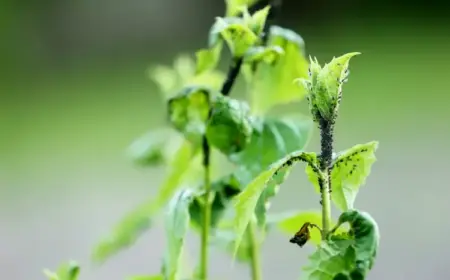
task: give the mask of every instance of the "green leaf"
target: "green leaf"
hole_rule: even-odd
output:
[[[281,47],[277,46],[270,46],[266,47],[260,46],[256,46],[248,49],[244,56],[244,62],[247,63],[261,62],[262,61],[265,63],[272,64],[276,62],[279,58],[280,56],[284,55],[284,51]]]
[[[291,235],[296,234],[303,225],[308,222],[316,225],[322,227],[322,213],[318,210],[308,210],[306,211],[296,211],[277,214],[268,215],[267,219],[267,223],[268,227],[276,226],[281,232]],[[314,244],[319,245],[321,241],[321,234],[319,230],[313,229],[311,232],[311,240]],[[342,233],[344,230],[340,228],[335,233]],[[336,222],[331,221],[331,226],[336,225]]]
[[[332,185],[333,191],[331,195],[333,201],[336,206],[343,211],[354,208],[353,207],[355,199],[360,187],[365,184],[366,179],[369,175],[373,164],[376,161],[375,152],[378,147],[378,142],[374,141],[368,143],[357,145],[339,154],[333,162],[332,179]]]
[[[179,78],[177,74],[174,70],[167,66],[163,65],[157,65],[152,67],[149,71],[149,76],[151,80],[155,83],[158,88],[163,94],[164,97],[168,97],[171,93],[177,89],[180,83]]]
[[[380,238],[378,226],[374,220],[368,213],[357,210],[350,210],[341,214],[339,218],[338,223],[333,230],[337,229],[344,223],[348,222],[350,226],[349,232],[330,236],[327,241],[322,242],[315,253],[310,256],[310,265],[304,268],[305,274],[304,279],[334,280],[343,279],[365,279],[368,271],[372,269],[377,253]]]
[[[210,108],[211,96],[211,89],[204,87],[186,87],[177,95],[168,101],[168,114],[171,125],[178,131],[182,133],[185,137],[196,145],[200,145],[202,140],[201,140],[206,130],[206,122],[208,118]]]
[[[213,200],[211,204],[211,227],[215,229],[223,215],[226,208],[230,202],[232,198],[236,196],[240,191],[240,183],[232,173],[219,179],[211,183],[211,188],[214,195]],[[191,221],[195,229],[201,230],[203,225],[202,221],[202,217],[203,213],[202,210],[205,204],[204,197],[204,191],[202,192],[198,192],[195,197],[192,201],[189,207],[190,217],[191,215]],[[203,186],[199,189],[204,190]]]
[[[320,65],[317,60],[310,58],[310,63],[311,63],[309,80],[301,76],[298,80],[308,92],[308,100],[311,112],[315,120],[323,119],[329,121],[333,120],[336,118],[342,95],[342,87],[348,76],[348,66],[349,62],[352,57],[361,54],[357,52],[352,52],[332,59],[332,61],[322,67]]]
[[[196,65],[196,74],[201,74],[205,72],[209,71],[215,68],[217,65],[219,61],[220,55],[222,48],[222,44],[216,44],[216,45],[209,49],[202,49],[197,52],[196,53],[197,62]]]
[[[364,276],[373,267],[379,245],[380,234],[377,223],[369,213],[357,210],[350,210],[341,214],[337,223],[340,225],[347,222],[350,224],[350,230],[349,232],[354,239],[355,263],[356,268],[352,273]]]
[[[353,240],[343,236],[332,236],[330,240],[322,242],[314,253],[308,257],[310,262],[308,266],[303,267],[304,274],[302,275],[301,279],[310,280],[337,280],[342,278],[336,278],[337,275],[341,274],[345,274],[354,268],[355,255],[352,246]]]
[[[250,110],[247,103],[224,96],[217,96],[213,103],[211,113],[207,125],[206,132],[206,136],[210,145],[216,148],[226,155],[228,155],[242,151],[249,143],[251,139],[252,129],[252,124],[250,118]]]
[[[170,155],[168,149],[173,147],[172,145],[175,140],[172,131],[168,129],[163,128],[153,131],[149,132],[137,139],[130,145],[128,149],[128,153],[135,164],[142,166],[157,166],[167,162]]]
[[[230,160],[238,166],[238,168],[235,173],[242,186],[246,186],[256,177],[273,163],[291,153],[297,150],[303,149],[306,145],[310,138],[312,129],[312,121],[296,116],[291,116],[280,119],[272,119],[268,118],[263,120],[255,121],[251,142],[244,151],[230,156]],[[277,193],[279,185],[283,182],[287,175],[287,170],[281,170],[277,174],[268,184],[264,190],[257,204],[256,213],[259,225],[263,226],[265,213],[269,206],[269,199]]]
[[[244,238],[240,243],[238,248],[236,252],[233,251],[235,250],[234,245],[236,240],[236,236],[231,229],[216,229],[211,241],[212,245],[216,246],[223,249],[229,253],[235,255],[235,259],[243,263],[247,263],[251,261],[251,252],[250,254],[251,245],[247,238]]]
[[[46,269],[45,268],[44,273],[49,280],[77,280],[79,275],[80,269],[80,268],[77,262],[71,261],[72,262],[64,263],[58,268],[56,272],[53,272]]]
[[[254,45],[258,41],[258,37],[246,24],[243,19],[239,18],[223,18],[217,17],[215,23],[212,27],[210,32],[209,41],[209,46],[212,47],[216,46],[221,40],[225,41],[230,51],[234,57],[242,57],[248,49]]]
[[[342,212],[353,208],[356,197],[360,187],[364,185],[366,180],[370,173],[372,165],[376,161],[375,152],[378,147],[378,142],[374,141],[364,144],[360,144],[340,153],[333,159],[331,176],[332,188],[331,198],[333,202]],[[313,184],[317,192],[320,193],[320,189],[317,176],[308,166],[306,171],[310,180]]]
[[[250,221],[255,213],[255,211],[258,202],[269,181],[281,170],[287,170],[291,169],[292,165],[297,162],[300,161],[306,162],[314,165],[317,160],[316,153],[309,153],[301,151],[296,151],[279,160],[271,165],[268,169],[264,171],[249,183],[245,189],[234,199],[234,208],[235,212],[234,225],[234,231],[236,235],[235,246],[235,252],[237,251],[243,235]]]
[[[237,16],[241,11],[243,7],[248,7],[252,5],[257,2],[259,1],[257,0],[225,0],[226,6],[226,16]]]
[[[177,279],[177,274],[184,243],[184,239],[189,227],[190,219],[189,210],[189,206],[193,198],[194,194],[192,190],[184,189],[175,194],[173,198],[169,203],[165,219],[165,224],[167,243],[164,261],[165,278],[169,280],[173,280]]]
[[[127,280],[164,280],[164,277],[161,275],[139,275],[137,276],[132,276],[127,278]]]
[[[284,53],[276,60],[271,63],[263,63],[258,66],[256,72],[251,80],[251,90],[249,93],[252,105],[253,112],[258,115],[262,115],[269,111],[274,106],[299,101],[305,96],[306,91],[292,82],[297,78],[302,77],[306,78],[308,74],[308,62],[304,55],[304,46],[303,39],[293,31],[276,26],[272,26],[270,30],[267,46],[271,48],[277,47],[282,49]]]
[[[223,72],[212,70],[215,61],[209,61],[207,65],[205,66],[206,61],[203,61],[205,54],[202,54],[201,61],[197,61],[197,66],[193,60],[189,55],[183,54],[176,57],[173,64],[172,68],[164,65],[157,65],[152,67],[149,72],[150,78],[157,86],[159,90],[163,93],[164,99],[169,99],[176,93],[177,93],[184,87],[192,87],[199,86],[208,87],[215,90],[219,90],[225,77]],[[210,49],[211,55],[219,55],[220,53],[221,45],[220,44]],[[204,71],[198,72],[199,67],[207,67]],[[206,69],[210,69],[207,72]]]
[[[189,176],[191,170],[195,169],[195,165],[192,164],[192,159],[199,152],[191,143],[184,141],[173,157],[168,167],[168,172],[156,197],[152,197],[137,207],[123,218],[115,227],[109,237],[102,240],[94,249],[92,257],[95,262],[102,262],[119,252],[121,250],[132,245],[141,234],[150,228],[152,218],[168,201],[180,186],[186,176]]]
[[[262,34],[270,9],[270,6],[266,6],[266,7],[262,9],[255,12],[251,17],[247,23],[247,24],[254,33],[259,36]]]

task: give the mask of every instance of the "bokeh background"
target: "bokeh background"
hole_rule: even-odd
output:
[[[192,53],[206,44],[207,32],[215,17],[223,15],[224,3],[220,0],[134,0],[22,1],[2,0],[0,6],[0,211],[0,273],[2,279],[24,280],[45,279],[41,272],[44,267],[54,268],[62,261],[74,259],[82,263],[81,280],[123,279],[128,275],[158,272],[163,250],[164,233],[159,225],[144,235],[136,245],[98,268],[89,263],[91,247],[133,206],[155,193],[162,178],[162,170],[137,168],[126,158],[125,151],[131,141],[151,129],[164,125],[165,117],[161,97],[147,75],[148,68],[155,64],[170,64],[179,52]],[[352,60],[349,83],[344,86],[344,96],[336,137],[338,150],[375,139],[380,141],[378,160],[366,185],[360,192],[356,207],[371,212],[378,221],[382,236],[378,259],[369,279],[450,279],[450,240],[448,167],[450,126],[449,93],[450,33],[449,8],[439,1],[342,1],[323,0],[319,1],[285,1],[279,19],[281,25],[292,28],[303,36],[308,54],[315,55],[323,62],[346,52],[359,51],[364,54]],[[288,237],[274,232],[263,247],[264,279],[297,279],[313,246],[301,249],[288,243]],[[273,211],[318,207],[318,200],[310,187],[299,188],[307,182],[300,166],[283,186],[273,205]],[[238,265],[231,269],[227,254],[213,249],[211,279],[248,279],[246,266]],[[198,239],[193,234],[188,241],[192,265],[197,253]],[[317,130],[308,149],[317,150]],[[239,87],[232,93],[239,95]]]

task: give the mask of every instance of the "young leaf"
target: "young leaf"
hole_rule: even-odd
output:
[[[252,129],[252,124],[250,118],[250,110],[247,103],[224,96],[217,96],[213,103],[211,112],[206,129],[206,136],[210,145],[216,148],[226,155],[228,155],[242,151],[247,146],[251,139]]]
[[[72,261],[71,262],[65,263],[61,265],[60,266],[57,270],[56,272],[52,272],[46,269],[45,268],[44,273],[49,280],[77,280],[80,270],[79,266],[76,262]]]
[[[188,230],[190,220],[189,207],[194,195],[192,191],[188,189],[184,189],[175,194],[173,198],[169,203],[165,219],[165,225],[167,241],[166,252],[164,259],[164,268],[165,278],[169,280],[173,280],[177,279],[177,274],[185,236]]]
[[[353,208],[356,196],[360,187],[364,185],[366,179],[369,175],[373,164],[376,161],[375,152],[378,146],[378,142],[374,141],[364,144],[360,144],[338,154],[333,160],[332,170],[331,174],[332,190],[331,197],[333,202],[342,212]],[[306,172],[310,180],[313,184],[317,192],[320,193],[317,174],[307,165]]]
[[[294,116],[279,119],[270,119],[260,120],[260,123],[255,122],[252,138],[250,143],[244,151],[230,156],[230,160],[238,166],[235,174],[242,185],[246,186],[263,171],[265,170],[274,162],[297,150],[303,149],[309,140],[312,129],[312,121],[304,119]],[[255,210],[259,226],[264,225],[265,213],[269,206],[268,200],[277,193],[278,187],[285,179],[289,170],[282,169],[277,173],[267,185],[260,197]]]
[[[168,99],[173,97],[174,93],[178,93],[183,87],[190,87],[199,86],[208,87],[215,90],[219,90],[225,76],[222,72],[212,70],[215,66],[214,61],[204,61],[206,53],[203,53],[200,62],[198,59],[197,66],[190,56],[186,55],[179,55],[175,60],[172,68],[164,65],[157,65],[152,67],[149,72],[149,75],[151,79],[157,86],[159,90],[163,93],[164,99]],[[213,56],[219,55],[221,47],[219,43],[219,45],[210,49],[210,58],[215,58]],[[208,66],[204,71],[199,71],[199,67],[205,67]]]
[[[346,82],[348,74],[348,66],[349,62],[352,57],[361,54],[357,52],[353,52],[341,56],[337,58],[333,58],[332,61],[327,64],[322,68],[316,59],[314,60],[310,57],[310,75],[309,79],[301,78],[298,79],[302,84],[308,93],[308,100],[311,112],[315,120],[323,119],[327,121],[332,121],[336,118],[342,95],[342,87],[344,82]]]
[[[222,18],[218,17],[215,23],[212,27],[210,32],[209,41],[209,46],[212,47],[216,46],[221,40],[225,41],[230,51],[234,57],[242,57],[248,49],[254,45],[258,40],[258,36],[248,27],[243,19],[239,18]]]
[[[241,11],[243,6],[244,7],[248,7],[259,1],[260,0],[225,0],[226,4],[226,16],[237,16]]]
[[[137,276],[132,276],[127,278],[127,280],[164,280],[164,277],[161,275],[139,275]]]
[[[184,134],[186,138],[197,145],[201,145],[201,140],[206,130],[206,122],[208,118],[210,108],[211,92],[210,88],[200,87],[185,87],[179,94],[168,101],[168,114],[171,125],[178,131]]]
[[[95,262],[102,262],[117,253],[121,250],[133,244],[138,237],[144,232],[150,228],[152,218],[166,203],[179,187],[184,179],[195,167],[192,163],[192,159],[199,152],[191,143],[184,141],[177,151],[168,167],[168,173],[164,181],[156,198],[152,197],[125,216],[115,227],[109,237],[101,241],[94,249],[92,257]]]
[[[301,161],[306,162],[314,166],[317,160],[316,153],[309,153],[301,151],[297,151],[290,154],[273,164],[265,171],[264,171],[249,183],[245,189],[234,199],[235,216],[234,221],[234,230],[236,235],[235,246],[235,252],[237,251],[243,235],[248,225],[254,214],[258,202],[267,184],[278,171],[284,169],[290,169],[294,163]]]
[[[270,6],[268,6],[264,8],[255,12],[251,17],[247,23],[249,27],[256,35],[260,36],[262,33],[270,10]]]
[[[216,44],[216,45],[209,49],[202,49],[196,52],[196,56],[197,60],[196,65],[196,73],[197,75],[211,70],[215,68],[219,62],[220,54],[222,50],[222,44]]]
[[[307,78],[308,68],[308,63],[304,56],[304,43],[302,38],[293,31],[276,26],[272,26],[269,33],[267,47],[277,47],[282,49],[284,54],[272,63],[261,63],[258,67],[256,72],[251,80],[251,90],[249,93],[252,105],[253,112],[259,115],[263,115],[274,106],[301,100],[307,92],[293,83],[294,79],[301,77]]]
[[[266,47],[260,46],[256,46],[248,49],[244,56],[244,62],[247,63],[263,62],[268,64],[272,64],[276,62],[279,58],[280,56],[284,55],[284,51],[281,47],[277,46],[270,46]]]

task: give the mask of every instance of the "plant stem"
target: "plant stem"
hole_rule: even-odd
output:
[[[260,248],[258,240],[256,235],[257,233],[256,223],[255,219],[252,219],[248,226],[247,233],[249,245],[249,251],[251,262],[251,270],[252,280],[261,280],[262,278],[261,268],[260,257]]]
[[[201,280],[206,280],[208,273],[208,255],[209,235],[209,231],[211,222],[211,204],[210,200],[211,195],[210,172],[210,147],[207,141],[206,135],[205,137],[204,135],[202,143],[203,156],[204,176],[204,185],[205,195],[203,211],[203,222],[201,240],[201,247],[200,270],[200,276],[199,274]]]
[[[322,118],[319,122],[321,141],[320,169],[324,177],[322,183],[321,187],[322,217],[322,239],[325,240],[327,236],[330,229],[331,215],[331,203],[330,199],[331,185],[331,167],[333,152],[333,143],[334,123],[323,119]]]
[[[221,92],[224,96],[228,96],[229,95],[238,75],[239,75],[240,70],[243,63],[243,58],[241,57],[237,57],[233,58],[228,71],[227,77],[223,84],[221,91]]]

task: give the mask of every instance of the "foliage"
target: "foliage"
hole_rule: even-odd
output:
[[[58,268],[56,272],[53,272],[47,269],[44,270],[44,274],[47,276],[48,280],[77,280],[80,270],[79,266],[76,262],[72,261],[70,262],[61,264],[59,268]]]
[[[374,154],[379,142],[373,141],[366,144],[357,145],[332,157],[333,139],[332,135],[342,95],[342,79],[348,77],[348,60],[357,53],[351,53],[335,58],[322,68],[316,60],[311,60],[310,77],[307,81],[303,79],[302,83],[308,91],[308,99],[313,120],[318,123],[321,130],[321,143],[322,153],[318,155],[301,150],[293,152],[272,165],[261,173],[239,194],[233,200],[236,213],[235,220],[236,243],[235,248],[239,248],[239,243],[256,209],[256,202],[265,190],[269,188],[273,180],[278,180],[277,176],[281,171],[290,169],[294,163],[301,161],[306,163],[306,173],[313,184],[322,197],[322,214],[311,212],[299,213],[297,219],[302,225],[290,242],[297,243],[301,247],[311,238],[316,244],[319,240],[317,235],[312,232],[311,227],[320,228],[322,238],[315,253],[310,256],[311,264],[305,268],[304,279],[365,279],[367,273],[372,267],[375,260],[379,236],[377,223],[367,213],[354,209],[354,202],[360,186],[364,184],[376,159]],[[327,230],[333,225],[330,217],[330,194],[332,190],[331,201],[343,212],[333,230]],[[350,231],[337,232],[339,226],[346,222],[350,222]],[[325,162],[332,162],[328,166]]]
[[[374,141],[359,145],[337,154],[333,152],[333,131],[342,97],[343,83],[347,81],[350,58],[360,53],[349,53],[333,59],[322,67],[316,59],[306,60],[303,38],[294,31],[268,23],[269,16],[273,14],[273,3],[255,10],[258,0],[226,0],[227,9],[224,17],[218,17],[210,29],[207,46],[197,51],[194,59],[186,55],[177,56],[172,67],[156,66],[149,72],[166,102],[168,126],[159,128],[144,135],[132,143],[128,152],[135,164],[145,168],[164,168],[165,176],[157,194],[147,199],[123,217],[107,237],[101,240],[94,248],[92,258],[96,262],[104,262],[124,249],[132,246],[141,235],[152,227],[154,220],[164,208],[166,248],[160,271],[153,275],[131,276],[132,280],[155,280],[208,279],[208,248],[213,245],[230,254],[233,259],[251,266],[252,280],[261,280],[259,249],[270,230],[276,229],[291,236],[290,242],[302,247],[310,241],[317,249],[310,257],[310,264],[304,268],[303,279],[364,279],[374,263],[379,241],[378,226],[368,213],[354,209],[356,195],[370,173],[378,143]],[[274,213],[270,212],[270,202],[290,173],[294,164],[300,162],[305,164],[305,171],[310,181],[321,196],[322,210],[298,209],[294,212]],[[185,238],[190,229],[200,235],[200,257],[194,273],[183,273],[180,262],[185,252]],[[272,108],[288,103],[301,101],[305,96],[308,101],[312,118],[298,114],[287,113],[276,116],[269,113]],[[78,266],[63,266],[56,273],[46,272],[50,280],[77,280]],[[321,133],[321,154],[305,151],[315,124],[319,126]],[[240,72],[244,75],[246,100],[239,100],[229,96]],[[224,48],[231,53],[231,61],[227,74],[217,70]],[[331,201],[342,212],[337,222],[331,220]],[[341,227],[345,222],[350,225],[349,231]]]

